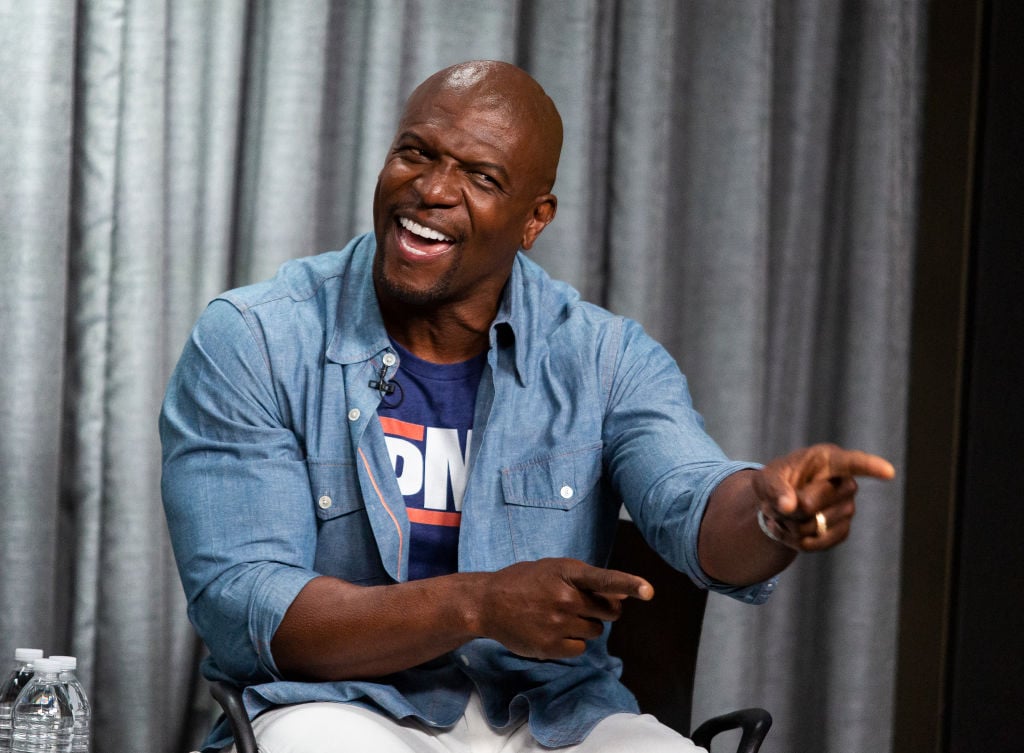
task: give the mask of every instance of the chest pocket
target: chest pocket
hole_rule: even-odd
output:
[[[390,581],[383,566],[359,486],[356,468],[350,463],[307,460],[312,499],[317,521],[317,541],[314,568],[318,573],[335,577],[354,583],[369,585]]]
[[[599,564],[603,562],[618,513],[614,505],[608,504],[602,481],[602,443],[597,442],[578,449],[553,455],[546,455],[502,470],[502,489],[516,557],[521,560],[548,557],[572,557]]]

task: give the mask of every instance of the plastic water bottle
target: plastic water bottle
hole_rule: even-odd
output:
[[[73,714],[70,701],[60,678],[61,663],[50,659],[38,659],[33,664],[35,675],[16,700],[12,717],[11,753],[70,753],[73,724]]]
[[[61,663],[60,681],[64,684],[71,706],[73,714],[73,727],[71,753],[88,753],[90,746],[91,708],[85,691],[76,674],[77,660],[75,656],[52,656],[48,658]]]
[[[0,753],[6,753],[10,750],[12,718],[14,704],[21,691],[28,685],[34,674],[33,662],[43,657],[42,649],[26,648],[17,648],[15,652],[14,664],[4,677],[0,686]]]

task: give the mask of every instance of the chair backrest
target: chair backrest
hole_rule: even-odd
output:
[[[667,565],[646,543],[633,522],[620,520],[609,567],[642,576],[651,582],[656,596],[649,602],[627,599],[621,618],[613,626],[609,640],[610,652],[623,660],[623,682],[636,696],[642,710],[655,716],[663,723],[685,735],[689,733],[694,678],[707,592],[697,587],[684,575]]]

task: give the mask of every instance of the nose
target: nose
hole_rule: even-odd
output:
[[[456,169],[454,165],[441,163],[434,163],[426,167],[416,180],[416,189],[427,206],[452,206],[458,203],[460,199],[460,193],[458,189]]]

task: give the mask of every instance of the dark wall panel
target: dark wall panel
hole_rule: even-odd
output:
[[[954,572],[953,624],[949,684],[949,750],[953,753],[977,751],[1024,751],[1024,158],[1024,4],[1016,0],[994,0],[986,9],[979,125],[979,145],[966,350],[967,357],[962,478]]]

